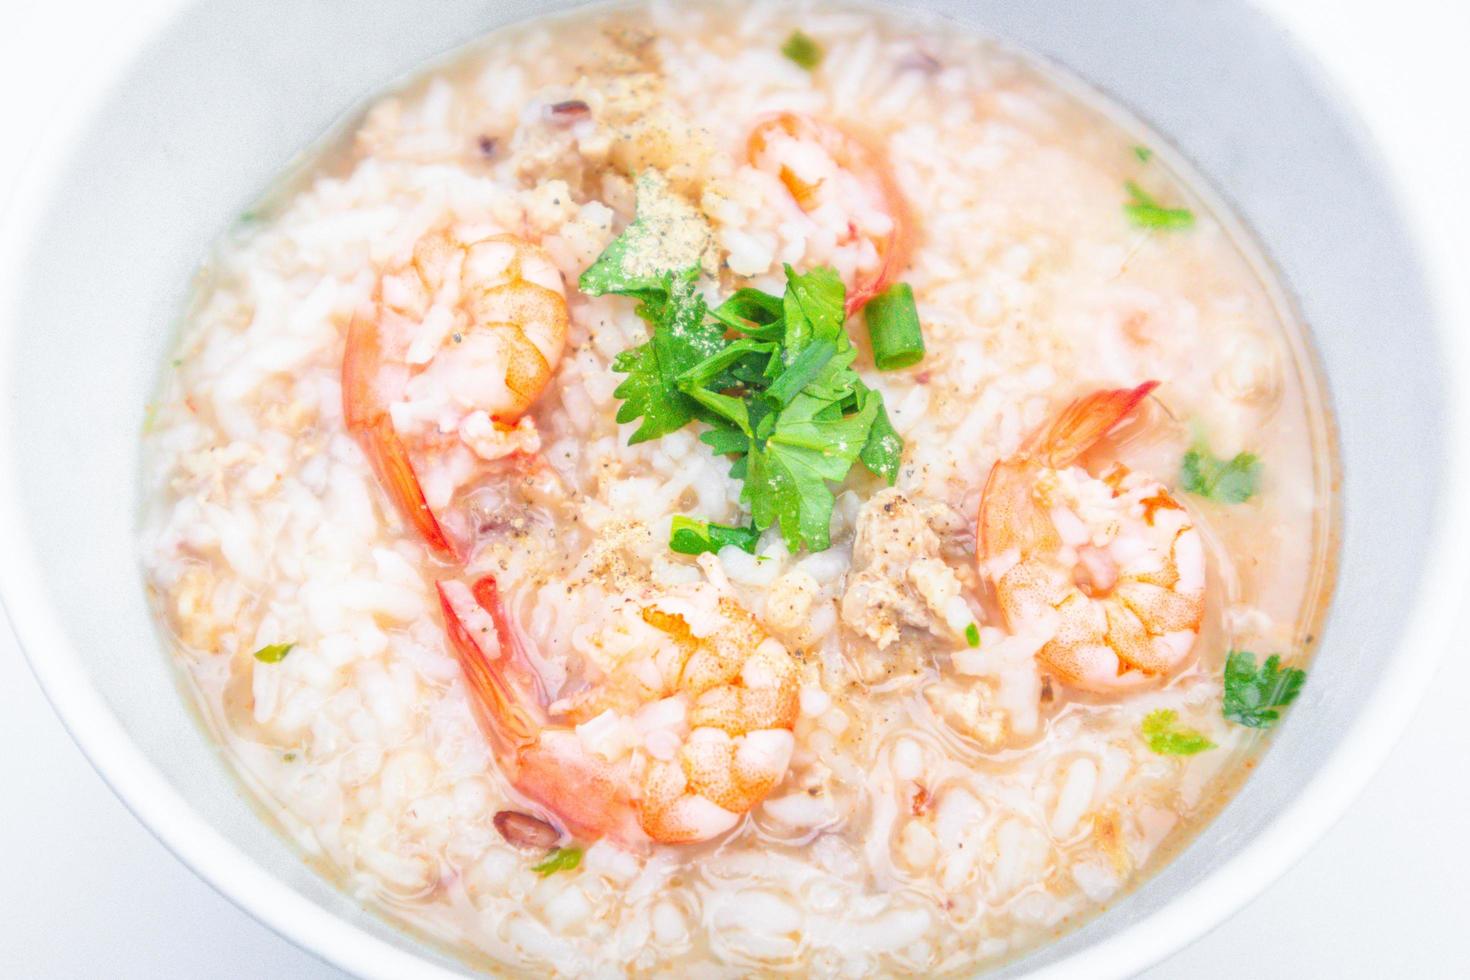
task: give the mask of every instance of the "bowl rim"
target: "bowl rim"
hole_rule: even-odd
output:
[[[164,847],[231,903],[307,953],[358,976],[447,978],[461,975],[384,940],[318,906],[258,865],[192,808],[131,739],[86,674],[40,584],[44,580],[24,526],[8,418],[0,418],[0,598],[27,663],[68,733],[113,793]],[[1201,878],[1170,903],[1108,938],[1038,969],[1035,977],[1127,977],[1156,963],[1225,921],[1289,868],[1339,819],[1393,749],[1447,652],[1457,604],[1470,573],[1470,505],[1443,493],[1432,518],[1439,537],[1394,657],[1401,670],[1387,675],[1306,788],[1235,858]],[[6,334],[18,328],[13,313],[23,286],[26,250],[58,186],[64,160],[85,134],[116,78],[130,67],[140,50],[195,0],[156,0],[138,16],[122,19],[56,104],[20,171],[0,226],[0,404],[9,405]],[[1451,330],[1449,324],[1470,322],[1470,300],[1455,289],[1453,251],[1402,174],[1402,163],[1387,155],[1330,71],[1318,61],[1312,37],[1293,34],[1292,51],[1351,114],[1355,138],[1391,189],[1412,238],[1449,362],[1470,372],[1470,332]],[[1452,384],[1446,387],[1446,465],[1450,487],[1470,481],[1470,394]],[[1282,0],[1257,0],[1257,5],[1279,26]]]

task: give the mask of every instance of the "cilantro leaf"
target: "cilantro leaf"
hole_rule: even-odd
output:
[[[853,414],[843,414],[839,404],[804,392],[797,395],[778,417],[768,443],[795,450],[813,452],[813,467],[835,482],[843,479],[866,445],[878,404],[877,399],[869,399]]]
[[[777,523],[787,544],[793,552],[804,546],[813,551],[825,550],[830,544],[830,521],[835,498],[827,483],[843,481],[866,444],[878,405],[873,399],[852,415],[843,415],[840,404],[802,391],[776,418],[774,427],[764,446],[751,450],[742,498],[750,504],[756,528],[765,528]]]
[[[723,390],[747,383],[764,382],[765,365],[778,360],[779,347],[778,343],[742,338],[726,344],[723,349],[699,362],[678,377],[678,388],[710,411],[715,416],[704,419],[712,424],[719,424],[718,420],[733,423],[745,437],[754,436],[750,412],[761,407],[742,396],[727,394]]]
[[[1228,461],[1214,456],[1206,446],[1200,444],[1186,452],[1181,462],[1180,483],[1186,492],[1223,503],[1234,504],[1246,502],[1259,491],[1261,461],[1253,453],[1241,452]]]
[[[614,360],[613,371],[629,375],[613,392],[622,402],[615,419],[622,424],[642,417],[643,422],[629,440],[630,444],[646,441],[679,429],[699,414],[699,403],[677,387],[680,374],[719,351],[724,347],[723,328],[707,319],[705,302],[695,282],[695,268],[678,274],[664,273],[657,286],[641,291],[637,313],[652,326],[652,338],[639,347],[620,353]]]
[[[253,655],[256,660],[265,663],[279,663],[290,653],[296,644],[293,642],[267,645],[255,651]]]
[[[836,352],[821,367],[802,390],[802,394],[808,395],[821,401],[842,404],[845,410],[856,409],[862,381],[852,366],[858,355],[857,350],[845,336],[838,342]]]
[[[828,470],[819,454],[769,443],[764,447],[753,450],[745,459],[743,498],[750,504],[755,527],[762,528],[778,525],[789,548],[794,552],[803,546],[813,551],[825,550],[830,544],[830,522],[835,498],[826,483]]]
[[[620,423],[643,420],[629,442],[640,442],[669,433],[696,419],[710,426],[698,438],[715,452],[733,456],[730,477],[743,481],[742,500],[751,508],[753,527],[743,530],[683,523],[670,537],[674,550],[742,542],[715,540],[720,534],[754,534],[777,525],[790,549],[822,550],[829,545],[834,483],[844,481],[857,459],[890,483],[896,481],[903,445],[886,412],[881,394],[867,387],[853,367],[858,353],[845,329],[845,286],[834,270],[820,267],[800,274],[787,265],[787,288],[781,297],[743,288],[709,311],[696,285],[698,266],[649,274],[637,269],[632,247],[621,243],[635,231],[632,225],[583,276],[583,289],[632,295],[640,301],[636,312],[653,327],[649,341],[616,357],[613,370],[628,375],[613,393],[623,401],[616,416]]]
[[[720,352],[725,345],[722,327],[708,320],[706,303],[695,282],[697,270],[691,269],[678,275],[668,274],[667,295],[643,301],[638,308],[639,315],[654,326],[652,341],[659,363],[660,371],[668,387],[673,388],[680,375],[703,360]]]
[[[1124,206],[1125,213],[1133,224],[1139,227],[1162,230],[1174,230],[1192,227],[1195,219],[1192,211],[1184,208],[1165,208],[1135,182],[1129,181],[1125,184],[1130,200]]]
[[[708,226],[689,214],[690,206],[672,194],[663,178],[650,171],[638,177],[635,219],[579,278],[579,289],[590,295],[617,294],[638,299],[637,314],[652,328],[649,341],[616,357],[612,369],[628,376],[613,393],[623,401],[615,418],[621,423],[642,419],[629,444],[650,440],[676,430],[699,415],[699,403],[677,388],[678,375],[725,347],[723,326],[708,319],[706,303],[696,284]],[[675,235],[667,229],[693,229],[692,233]]]
[[[858,394],[860,407],[867,399],[876,404],[876,409],[866,442],[860,454],[860,459],[869,471],[883,478],[890,486],[895,484],[902,458],[903,440],[894,428],[886,411],[886,407],[880,395],[859,381]]]
[[[698,520],[681,515],[673,517],[669,545],[671,550],[680,554],[695,555],[707,552],[717,552],[728,544],[754,555],[759,538],[759,531],[754,527],[736,527]]]
[[[791,364],[807,345],[815,340],[830,340],[840,348],[851,344],[844,331],[845,313],[845,287],[834,269],[822,266],[799,275],[788,263],[785,267],[787,287],[783,303],[785,358],[787,364]]]
[[[1217,746],[1197,730],[1179,726],[1177,712],[1170,709],[1159,709],[1148,714],[1142,721],[1141,732],[1151,751],[1163,755],[1193,755]]]
[[[1254,654],[1246,651],[1233,650],[1228,653],[1224,676],[1223,714],[1226,719],[1248,727],[1269,728],[1278,720],[1280,713],[1274,709],[1286,707],[1299,695],[1306,678],[1306,671],[1296,668],[1281,668],[1279,655],[1272,655],[1257,669]]]
[[[628,234],[637,226],[636,220],[624,233],[613,240],[599,256],[579,277],[578,286],[582,292],[592,296],[608,294],[636,296],[647,293],[658,293],[664,289],[664,275],[659,272],[625,272],[625,265],[632,265],[628,261],[629,251],[636,247],[637,235]]]
[[[630,444],[654,439],[683,427],[693,416],[684,398],[675,392],[671,398],[664,388],[655,351],[651,341],[619,353],[612,363],[612,371],[628,375],[613,392],[622,402],[615,416],[617,423],[626,423],[642,418],[643,422],[628,440]]]
[[[555,848],[539,863],[532,866],[531,870],[545,877],[560,871],[576,869],[581,863],[583,852],[581,848],[573,846]]]
[[[777,311],[775,298],[752,289],[721,305],[720,321],[759,331],[760,337],[780,337],[780,357],[770,356],[762,377],[745,376],[748,416],[742,420],[728,403],[701,398],[724,416],[721,433],[704,439],[710,447],[739,454],[730,474],[745,481],[741,497],[751,508],[754,526],[760,530],[777,525],[790,549],[822,550],[829,545],[831,513],[835,498],[830,484],[844,481],[857,459],[891,483],[896,479],[903,444],[885,412],[881,395],[865,385],[853,367],[858,353],[845,330],[845,288],[835,271],[824,267],[799,274],[787,265],[787,288]]]
[[[731,427],[725,427],[717,424],[700,435],[699,440],[709,446],[717,454],[743,454],[749,451],[751,443],[751,435]]]
[[[635,180],[635,218],[579,278],[579,289],[588,295],[599,296],[608,293],[641,297],[658,295],[666,291],[665,274],[698,268],[710,244],[711,237],[708,222],[694,207],[669,188],[667,179],[655,170],[645,170]]]

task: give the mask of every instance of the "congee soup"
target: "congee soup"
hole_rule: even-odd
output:
[[[1053,69],[955,25],[837,4],[655,4],[585,10],[499,30],[382,95],[306,157],[224,235],[202,267],[147,424],[143,574],[184,689],[264,813],[346,892],[482,970],[538,976],[959,975],[1008,961],[1105,910],[1163,865],[1230,797],[1301,690],[1332,577],[1335,510],[1330,426],[1307,344],[1267,266],[1178,156],[1125,112]]]

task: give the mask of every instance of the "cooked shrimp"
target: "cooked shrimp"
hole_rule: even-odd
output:
[[[357,438],[394,505],[439,557],[454,560],[459,552],[436,515],[481,462],[540,447],[534,427],[524,414],[547,384],[562,355],[569,319],[561,274],[540,249],[510,235],[474,235],[447,226],[427,233],[416,242],[409,263],[383,271],[370,309],[354,317],[348,329],[342,377],[344,415],[348,430]]]
[[[1202,621],[1205,592],[1205,560],[1201,537],[1186,511],[1157,479],[1115,464],[1099,479],[1077,464],[1081,457],[1136,411],[1158,382],[1148,382],[1136,388],[1098,391],[1073,401],[1016,455],[994,465],[984,490],[979,523],[983,572],[989,574],[1007,624],[1013,632],[1046,636],[1037,657],[1064,682],[1093,692],[1116,693],[1156,681],[1181,666],[1193,649]]]
[[[862,242],[870,245],[847,292],[846,311],[849,316],[896,280],[910,259],[913,225],[911,213],[883,156],[856,137],[836,125],[791,112],[783,112],[760,121],[748,136],[747,153],[753,167],[775,170],[801,210],[810,214],[836,209],[847,214],[846,231],[836,244]]]
[[[798,703],[796,668],[789,654],[734,600],[720,598],[716,628],[703,637],[693,635],[683,615],[660,608],[656,599],[642,608],[641,619],[668,639],[653,649],[636,651],[600,684],[550,704],[534,665],[502,607],[495,578],[486,576],[471,587],[456,581],[441,582],[439,593],[450,641],[467,681],[478,720],[507,779],[520,793],[546,809],[574,835],[588,839],[608,837],[629,845],[705,841],[729,830],[780,783],[791,760]]]

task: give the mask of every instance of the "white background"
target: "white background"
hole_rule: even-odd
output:
[[[0,624],[0,978],[341,977],[236,910],[170,855],[116,800],[73,745],[36,686],[5,624]],[[1145,975],[1149,978],[1325,977],[1470,977],[1470,711],[1470,656],[1457,644],[1402,741],[1348,815],[1278,883],[1211,934]],[[1406,196],[1427,206],[1442,243],[1459,249],[1461,275],[1470,276],[1470,196],[1463,185],[1470,176],[1470,6],[1460,0],[1272,0],[1357,103],[1405,178]],[[46,122],[49,108],[113,23],[158,0],[119,4],[100,0],[6,0],[0,13],[0,194],[7,195],[24,156]]]

